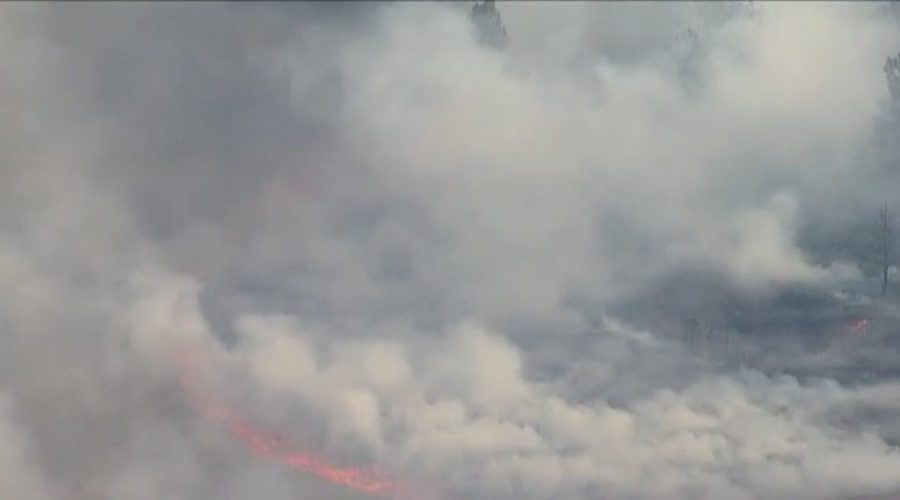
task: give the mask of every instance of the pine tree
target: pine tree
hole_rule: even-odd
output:
[[[478,34],[480,43],[499,49],[503,49],[507,47],[508,43],[508,36],[499,13],[496,8],[494,0],[485,0],[474,5],[471,12],[471,19],[474,24]]]

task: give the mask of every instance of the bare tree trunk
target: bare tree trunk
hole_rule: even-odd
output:
[[[886,203],[879,208],[878,215],[878,227],[881,264],[882,277],[881,282],[881,296],[886,296],[888,289],[888,273],[890,265],[893,226],[892,215]]]

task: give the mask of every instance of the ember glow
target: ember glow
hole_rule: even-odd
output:
[[[865,333],[868,327],[868,320],[864,318],[851,322],[848,328],[848,333],[856,335],[860,334]]]
[[[282,436],[251,421],[232,408],[218,402],[200,390],[196,381],[195,363],[183,362],[178,384],[194,410],[208,421],[219,426],[254,456],[272,461],[293,470],[312,474],[330,483],[348,488],[362,493],[395,497],[401,494],[401,489],[398,483],[371,467],[344,467],[331,463],[315,454],[294,449]]]

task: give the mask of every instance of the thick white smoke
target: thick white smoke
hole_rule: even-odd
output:
[[[866,287],[866,263],[838,249],[854,247],[852,221],[897,192],[879,144],[888,94],[881,65],[900,49],[900,24],[883,4],[771,3],[758,8],[667,3],[499,3],[497,7],[510,38],[504,49],[479,43],[466,5],[433,3],[325,3],[273,5],[11,4],[0,7],[0,102],[5,103],[0,140],[0,191],[7,205],[0,217],[0,497],[14,499],[367,498],[255,457],[195,412],[178,388],[179,355],[201,356],[203,386],[265,428],[356,465],[377,465],[415,486],[414,495],[475,499],[835,499],[900,490],[898,382],[886,372],[854,385],[832,377],[835,367],[872,359],[889,366],[898,351],[890,337],[835,341],[812,353],[801,334],[826,338],[820,327],[783,333],[763,326],[704,359],[673,335],[689,312],[677,310],[684,303],[715,310],[719,299],[699,292],[709,282],[724,295],[759,301],[796,286],[825,292],[848,283]],[[747,367],[742,349],[765,361]],[[811,376],[785,375],[802,366]]]

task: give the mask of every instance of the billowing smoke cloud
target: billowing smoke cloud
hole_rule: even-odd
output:
[[[896,111],[882,70],[900,48],[900,27],[894,7],[878,4],[496,3],[506,43],[486,43],[468,3],[322,3],[292,4],[8,4],[0,8],[0,102],[5,103],[1,134],[0,295],[0,497],[16,499],[368,498],[386,492],[410,499],[836,499],[900,491],[900,449],[895,296],[878,299],[870,227],[877,206],[898,200]],[[185,359],[204,359],[185,381]],[[366,488],[372,477],[403,488]]]

